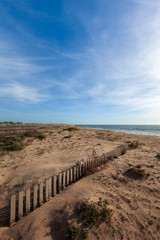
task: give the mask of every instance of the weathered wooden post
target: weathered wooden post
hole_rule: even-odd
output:
[[[33,210],[38,207],[36,206],[38,205],[37,202],[37,193],[38,195],[37,191],[38,193],[38,188],[37,183],[35,186],[34,184],[33,193]]]
[[[80,164],[79,167],[79,176],[81,179],[82,173],[82,164]]]
[[[57,175],[56,178],[56,190],[58,194],[59,192],[59,175]]]
[[[69,183],[71,184],[73,181],[73,168],[70,168],[69,171]]]
[[[69,185],[70,177],[69,178],[70,173],[69,168],[66,172],[66,186],[68,186]]]
[[[66,171],[64,171],[63,174],[63,181],[62,188],[64,189],[66,186]]]
[[[85,173],[85,163],[83,163],[82,166],[82,175],[86,174]]]
[[[77,169],[76,165],[74,168],[73,166],[73,182],[76,182]]]
[[[62,173],[60,173],[59,176],[59,190],[62,190]]]
[[[43,182],[41,182],[39,186],[39,205],[42,205],[44,201],[43,194]]]
[[[22,218],[23,216],[23,191],[20,191],[18,194],[18,219]]]
[[[54,176],[53,179],[53,195],[54,197],[57,193],[57,176]]]
[[[52,181],[51,176],[48,181],[48,193],[49,199],[51,197],[52,193]]]
[[[76,179],[79,180],[79,165],[77,165],[76,168]]]
[[[50,180],[46,179],[45,184],[45,201],[48,201],[48,199],[49,193],[48,195],[49,187],[49,181]]]
[[[14,221],[15,223],[16,217],[16,195],[15,194],[11,196],[10,203],[10,226]]]
[[[29,188],[27,189],[26,190],[26,214],[30,212],[31,205],[31,201],[30,188]]]

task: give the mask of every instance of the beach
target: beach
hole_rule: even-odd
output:
[[[113,213],[110,222],[102,222],[89,228],[87,239],[107,239],[154,240],[160,239],[160,136],[153,136],[129,134],[122,132],[107,130],[91,129],[73,125],[53,124],[47,130],[43,132],[44,139],[32,139],[31,137],[24,139],[24,146],[23,150],[13,151],[0,156],[0,203],[2,208],[9,203],[10,196],[14,193],[28,187],[60,172],[72,166],[78,162],[84,160],[92,156],[93,151],[99,156],[112,150],[120,145],[130,141],[139,141],[138,147],[128,151],[124,154],[111,160],[106,164],[98,168],[77,182],[68,187],[42,206],[31,213],[19,221],[14,226],[0,228],[0,239],[21,239],[28,240],[48,239],[61,240],[66,239],[66,235],[68,223],[72,222],[80,228],[82,224],[74,212],[75,206],[78,202],[83,201],[96,202],[100,199],[107,200],[109,206]],[[132,174],[127,174],[136,167],[143,170],[143,176],[139,177]],[[78,239],[84,239],[81,235]]]

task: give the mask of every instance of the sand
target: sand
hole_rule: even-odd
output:
[[[43,179],[71,166],[78,160],[85,159],[92,153],[93,149],[100,155],[128,141],[139,140],[139,146],[135,149],[128,151],[123,155],[98,168],[92,173],[68,187],[62,192],[39,208],[34,211],[11,227],[0,228],[0,239],[26,239],[35,240],[43,239],[47,240],[52,239],[57,240],[66,239],[67,226],[69,222],[79,225],[81,224],[74,211],[77,202],[82,201],[96,202],[100,198],[107,200],[111,209],[113,209],[113,215],[110,223],[103,222],[89,229],[88,236],[88,240],[97,239],[106,240],[114,239],[139,240],[144,239],[148,240],[151,239],[156,240],[160,239],[160,137],[135,135],[118,132],[89,129],[78,127],[78,130],[73,131],[63,130],[69,127],[61,125],[60,127],[54,128],[46,133],[46,138],[41,141],[37,140],[32,141],[25,149],[2,156],[0,160],[4,165],[0,168],[1,174],[0,181],[1,185],[0,200],[1,206],[5,205],[11,193],[15,192]],[[146,174],[145,178],[139,179],[132,178],[125,174],[127,170],[139,164]]]

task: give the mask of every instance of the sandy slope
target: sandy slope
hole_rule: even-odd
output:
[[[1,156],[0,159],[0,201],[1,207],[8,204],[9,199],[11,194],[25,188],[23,187],[31,186],[34,182],[43,181],[44,179],[72,166],[79,160],[86,157],[92,153],[93,149],[96,150],[97,154],[101,154],[110,150],[114,148],[121,143],[121,140],[115,142],[112,138],[112,133],[101,134],[101,131],[92,131],[78,127],[74,131],[66,130],[73,126],[65,125],[54,125],[45,134],[46,138],[41,141],[36,139],[32,140],[27,138],[25,141],[31,141],[22,151],[11,152],[7,155]]]
[[[110,224],[104,222],[96,226],[89,230],[88,240],[94,239],[109,240],[111,239],[156,240],[160,239],[160,147],[160,138],[156,137],[132,135],[117,132],[94,130],[81,129],[72,133],[72,137],[65,139],[66,143],[62,141],[63,147],[66,146],[65,151],[61,150],[62,145],[55,146],[55,165],[53,164],[53,170],[59,169],[68,166],[78,159],[78,156],[83,157],[88,154],[87,148],[95,149],[99,154],[129,140],[140,140],[140,145],[135,149],[129,151],[124,155],[111,161],[107,164],[98,169],[92,174],[87,176],[69,187],[41,207],[19,221],[16,225],[9,228],[0,228],[0,239],[17,239],[32,240],[47,239],[61,240],[65,239],[68,222],[72,221],[78,224],[81,224],[74,212],[75,205],[79,200],[89,199],[89,201],[97,201],[100,197],[108,200],[109,206],[114,212]],[[44,169],[48,165],[52,166],[48,153],[44,153],[39,159],[35,154],[35,144],[39,145],[36,141],[35,143],[17,154],[25,154],[28,156],[23,158],[24,163],[28,160],[27,164],[28,169],[32,163],[32,170],[35,165],[35,170],[34,175],[37,171],[36,161],[41,163]],[[148,177],[140,180],[127,177],[124,173],[130,168],[140,164],[145,171],[150,174]],[[44,143],[51,141],[48,136],[42,143],[44,148],[47,147]],[[58,134],[61,138],[69,134],[63,131]],[[29,152],[35,161],[29,159]],[[69,148],[71,139],[74,146]],[[25,167],[23,163],[21,167]],[[50,170],[47,174],[51,174]],[[53,145],[50,143],[50,147]]]

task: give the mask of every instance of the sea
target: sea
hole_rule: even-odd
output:
[[[110,130],[115,131],[119,131],[128,133],[133,134],[143,135],[160,136],[160,125],[77,125],[79,126],[94,129]]]

